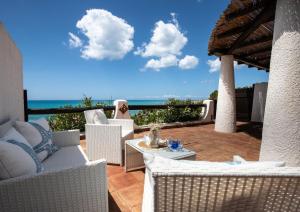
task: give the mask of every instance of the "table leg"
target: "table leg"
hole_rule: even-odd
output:
[[[141,153],[134,148],[127,144],[125,146],[125,170],[126,172],[135,170],[140,169],[145,167],[144,162],[143,156],[142,153]]]

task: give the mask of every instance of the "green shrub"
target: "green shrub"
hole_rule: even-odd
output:
[[[194,109],[188,107],[182,108],[177,108],[173,107],[173,105],[192,104],[199,104],[203,102],[201,101],[183,100],[174,99],[171,99],[167,100],[166,105],[168,105],[168,109],[151,109],[139,111],[138,113],[132,116],[132,118],[137,125],[145,125],[153,123],[162,123],[183,122],[190,121],[199,120],[201,111],[203,109],[199,108],[192,108]]]
[[[168,105],[168,109],[153,109],[141,110],[136,114],[131,116],[134,121],[137,125],[144,125],[154,123],[162,123],[183,122],[190,121],[199,120],[202,108],[194,108],[192,109],[188,107],[182,108],[176,108],[172,105],[193,104],[199,104],[203,101],[181,100],[174,99],[170,99],[165,103]],[[54,131],[58,131],[74,129],[80,129],[81,132],[85,130],[85,126],[86,121],[83,113],[67,113],[63,114],[56,114],[49,117],[49,122],[50,126]],[[84,97],[81,103],[77,106],[65,106],[62,108],[79,108],[101,106],[105,106],[104,104],[100,103],[93,104],[92,97]],[[112,111],[105,111],[106,116],[109,118],[112,116]]]
[[[218,96],[218,90],[215,90],[210,94],[209,99],[212,100],[217,100]],[[243,86],[245,87],[241,87],[235,88],[235,91],[243,90],[248,89],[252,89],[252,87],[250,86]]]
[[[85,122],[86,124],[85,118],[83,113],[66,113],[64,114],[56,114],[49,117],[49,122],[50,126],[54,131],[58,131],[74,129],[80,129],[81,132],[85,130]],[[105,106],[104,104],[100,103],[93,104],[92,98],[84,96],[83,100],[82,101],[79,105],[74,107],[70,105],[62,107],[63,108],[81,108],[90,107],[101,106]],[[111,117],[112,113],[111,111],[105,111],[105,113],[108,118]]]
[[[210,94],[209,99],[212,100],[217,100],[218,96],[218,90],[215,90]]]

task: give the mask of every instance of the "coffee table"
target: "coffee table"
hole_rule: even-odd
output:
[[[141,147],[138,144],[145,139],[142,138],[140,139],[127,140],[125,143],[125,172],[140,169],[145,167],[143,156],[143,153],[149,153],[163,157],[164,157],[177,160],[185,159],[183,160],[195,160],[197,154],[193,151],[183,148],[181,151],[175,152],[170,151],[166,146],[166,148],[156,149],[149,149]]]

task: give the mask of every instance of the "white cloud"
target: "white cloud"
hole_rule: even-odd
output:
[[[82,42],[80,38],[72,33],[71,32],[67,33],[69,34],[69,46],[70,48],[74,48],[81,47],[82,46]]]
[[[166,56],[161,57],[158,59],[151,59],[146,63],[145,68],[149,68],[158,71],[162,68],[170,67],[173,66],[177,66],[178,60],[176,56],[172,55],[168,55]]]
[[[216,60],[208,60],[207,63],[209,66],[210,67],[209,72],[212,73],[219,71],[221,67],[221,62],[219,58],[214,59]],[[238,64],[235,60],[234,63],[234,68],[237,70],[241,68],[246,67],[245,65],[238,65]]]
[[[209,72],[212,73],[219,71],[221,66],[221,62],[220,62],[219,58],[214,59],[216,60],[208,60],[207,63],[209,66],[210,67]]]
[[[129,52],[133,49],[134,45],[133,40],[134,32],[134,28],[130,25],[123,19],[113,15],[113,14],[106,10],[100,9],[91,9],[86,11],[86,14],[77,22],[76,27],[88,38],[87,45],[84,45],[81,51],[81,56],[86,59],[95,59],[99,60],[106,59],[121,59]]]
[[[180,60],[178,66],[179,64],[179,68],[184,69],[191,69],[195,68],[198,64],[199,62],[198,58],[194,56],[187,55],[182,59]]]
[[[161,20],[156,23],[153,32],[152,36],[149,43],[143,43],[142,47],[138,47],[134,53],[141,56],[146,58],[150,57],[154,57],[147,62],[145,66],[142,70],[148,69],[152,69],[158,71],[162,68],[165,68],[173,66],[178,66],[182,69],[189,69],[196,66],[195,63],[198,64],[198,60],[195,56],[187,56],[180,60],[177,58],[182,54],[182,50],[189,40],[181,30],[175,13],[171,13],[172,20],[166,23]],[[181,60],[181,66],[179,66],[180,62]]]
[[[174,55],[180,55],[182,49],[186,44],[188,40],[180,30],[177,22],[174,23],[175,17],[173,16],[174,20],[170,23],[165,23],[161,20],[156,23],[153,32],[153,34],[149,43],[147,44],[144,43],[142,47],[138,47],[137,51],[134,53],[143,57],[149,57],[153,56],[156,57],[161,57],[166,56],[171,54]]]
[[[173,12],[170,13],[170,14],[172,18],[171,21],[176,27],[178,29],[180,29],[178,20],[177,19],[177,14]]]

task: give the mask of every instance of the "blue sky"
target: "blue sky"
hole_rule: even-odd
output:
[[[130,99],[160,99],[169,97],[192,98],[205,98],[218,87],[219,70],[216,58],[207,56],[207,47],[210,34],[221,13],[227,6],[229,0],[111,0],[66,0],[62,1],[54,0],[1,0],[0,19],[3,23],[23,55],[24,86],[28,91],[29,99],[80,99],[84,95],[91,96],[95,99],[125,98]],[[237,87],[252,85],[253,83],[267,81],[268,74],[255,68],[237,67],[235,73]]]

